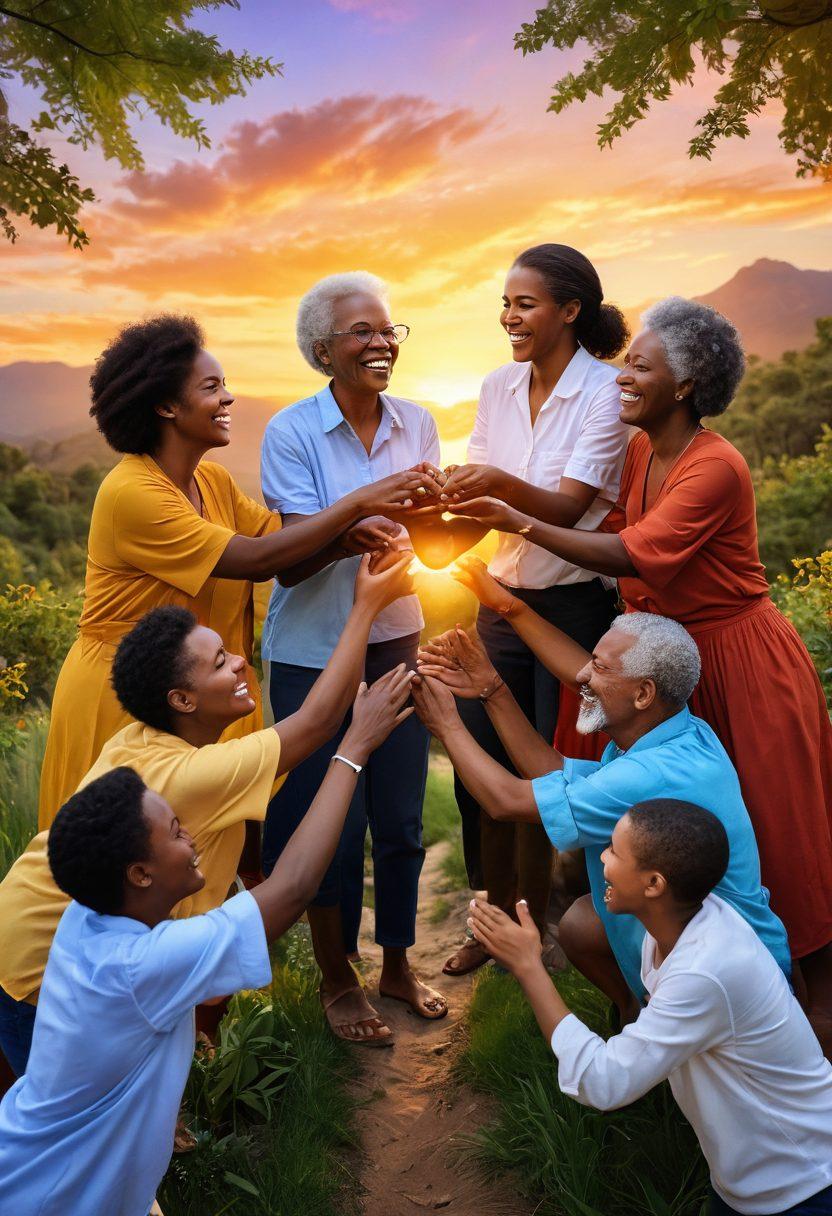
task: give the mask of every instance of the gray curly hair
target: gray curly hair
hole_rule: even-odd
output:
[[[738,333],[734,327],[722,314],[703,304],[673,295],[651,307],[642,315],[642,325],[659,336],[669,365],[678,382],[690,379],[695,383],[690,401],[698,417],[717,415],[725,411],[733,398],[745,370],[745,358]]]
[[[365,271],[356,271],[329,276],[317,282],[300,300],[296,322],[296,336],[298,346],[303,356],[312,368],[324,374],[329,374],[329,370],[316,355],[315,346],[332,332],[334,306],[337,301],[353,294],[364,293],[376,296],[386,305],[388,301],[388,287],[380,278]]]
[[[700,655],[695,641],[685,628],[675,620],[652,613],[634,612],[620,615],[613,620],[611,628],[634,636],[635,642],[623,655],[622,664],[626,675],[638,679],[648,678],[652,680],[661,699],[667,703],[681,708],[689,699],[699,680],[701,667]]]

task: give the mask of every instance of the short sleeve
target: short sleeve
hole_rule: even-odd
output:
[[[280,516],[262,505],[242,492],[233,480],[231,484],[233,499],[235,526],[238,534],[249,537],[259,537],[271,532],[279,530],[281,525]]]
[[[738,502],[741,486],[737,472],[723,459],[704,456],[683,471],[663,498],[658,502],[636,523],[620,531],[619,536],[639,576],[644,582],[660,588],[671,582],[704,544],[726,523]]]
[[[281,747],[277,731],[272,726],[245,736],[195,748],[181,760],[176,779],[183,799],[189,807],[188,824],[192,831],[220,831],[248,819],[256,821],[264,819],[269,800],[274,790]]]
[[[580,481],[602,491],[606,498],[614,500],[618,493],[627,445],[628,428],[619,421],[620,405],[620,390],[614,379],[597,392],[589,406],[581,429],[563,472],[562,476]]]
[[[633,1102],[694,1056],[726,1040],[732,1032],[730,1009],[723,987],[709,975],[678,971],[661,983],[636,1021],[606,1042],[592,1032],[573,1015],[562,1020],[552,1034],[551,1047],[559,1059],[558,1080],[561,1090],[580,1102],[600,1110],[612,1110]]]
[[[565,759],[563,769],[532,780],[532,789],[543,826],[555,847],[566,850],[607,843],[617,822],[634,803],[649,795],[644,792],[655,788],[655,778],[652,783],[637,758],[623,756],[606,763]]]
[[[482,385],[473,429],[469,441],[467,451],[467,462],[472,463],[488,463],[488,430],[490,387],[487,379]]]
[[[173,487],[168,489],[138,479],[120,488],[113,501],[113,535],[116,552],[123,562],[193,597],[199,593],[235,533],[230,529],[202,518]]]
[[[425,461],[435,465],[439,465],[441,456],[438,432],[436,421],[426,409],[422,421],[422,428],[419,461]]]
[[[250,892],[242,892],[211,912],[177,921],[168,920],[134,939],[126,965],[127,977],[138,1009],[157,1031],[168,1032],[196,1004],[246,988],[260,988],[271,982],[271,970],[265,932],[259,907]]]
[[[303,442],[296,428],[278,415],[268,423],[264,436],[261,452],[261,486],[265,504],[273,511],[277,511],[283,516],[295,514],[310,515],[318,513],[323,507]]]

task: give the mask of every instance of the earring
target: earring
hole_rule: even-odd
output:
[[[679,401],[683,400],[684,396],[684,394],[680,392],[675,393],[675,398],[678,402]]]

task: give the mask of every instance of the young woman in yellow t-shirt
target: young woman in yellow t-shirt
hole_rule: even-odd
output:
[[[166,799],[195,843],[206,882],[200,891],[176,904],[174,917],[192,916],[220,906],[233,883],[244,839],[245,820],[263,820],[275,784],[338,731],[363,677],[368,633],[377,614],[401,595],[413,593],[406,569],[412,555],[405,554],[386,570],[370,574],[366,558],[356,579],[355,603],[331,659],[298,711],[271,727],[230,739],[227,730],[255,708],[244,657],[231,651],[213,629],[200,625],[191,612],[175,606],[153,609],[121,640],[113,665],[113,685],[127,723],[105,745],[99,757],[80,782],[79,789],[118,766],[133,768],[151,789]],[[47,830],[37,835],[0,884],[0,1047],[17,1073],[23,1072],[34,1019],[34,1009],[52,939],[68,900],[53,881],[47,858]],[[404,670],[402,665],[381,679],[396,683]],[[375,1037],[391,1033],[378,1022]]]
[[[353,554],[385,546],[385,528],[360,520],[409,506],[417,487],[438,488],[430,475],[418,469],[404,471],[357,490],[284,533],[279,517],[243,494],[225,468],[202,459],[208,450],[229,444],[233,398],[218,361],[205,350],[202,330],[192,317],[161,316],[124,328],[98,359],[91,378],[93,416],[110,446],[125,455],[102,483],[94,504],[90,528],[84,604],[77,638],[64,663],[56,687],[40,789],[39,829],[45,829],[95,760],[105,742],[130,719],[110,688],[110,668],[118,641],[153,606],[175,604],[188,608],[251,665],[253,636],[252,582],[266,580],[338,539]],[[259,689],[249,665],[247,675],[254,702],[251,712],[231,727],[231,735],[244,736],[262,725]]]

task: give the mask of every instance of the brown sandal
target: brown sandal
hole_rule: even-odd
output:
[[[473,939],[466,942],[453,954],[449,957],[442,968],[443,974],[451,976],[463,976],[477,969],[490,960],[491,956],[480,943]]]
[[[336,1022],[329,1012],[344,997],[356,991],[356,986],[350,986],[327,998],[319,993],[326,1020],[335,1036],[345,1042],[372,1047],[389,1047],[393,1045],[394,1035],[382,1018],[375,1014],[370,1017]],[[365,1034],[361,1028],[367,1027],[369,1034]],[[388,1034],[380,1034],[381,1030],[387,1030]],[[355,1033],[351,1034],[350,1027]]]

